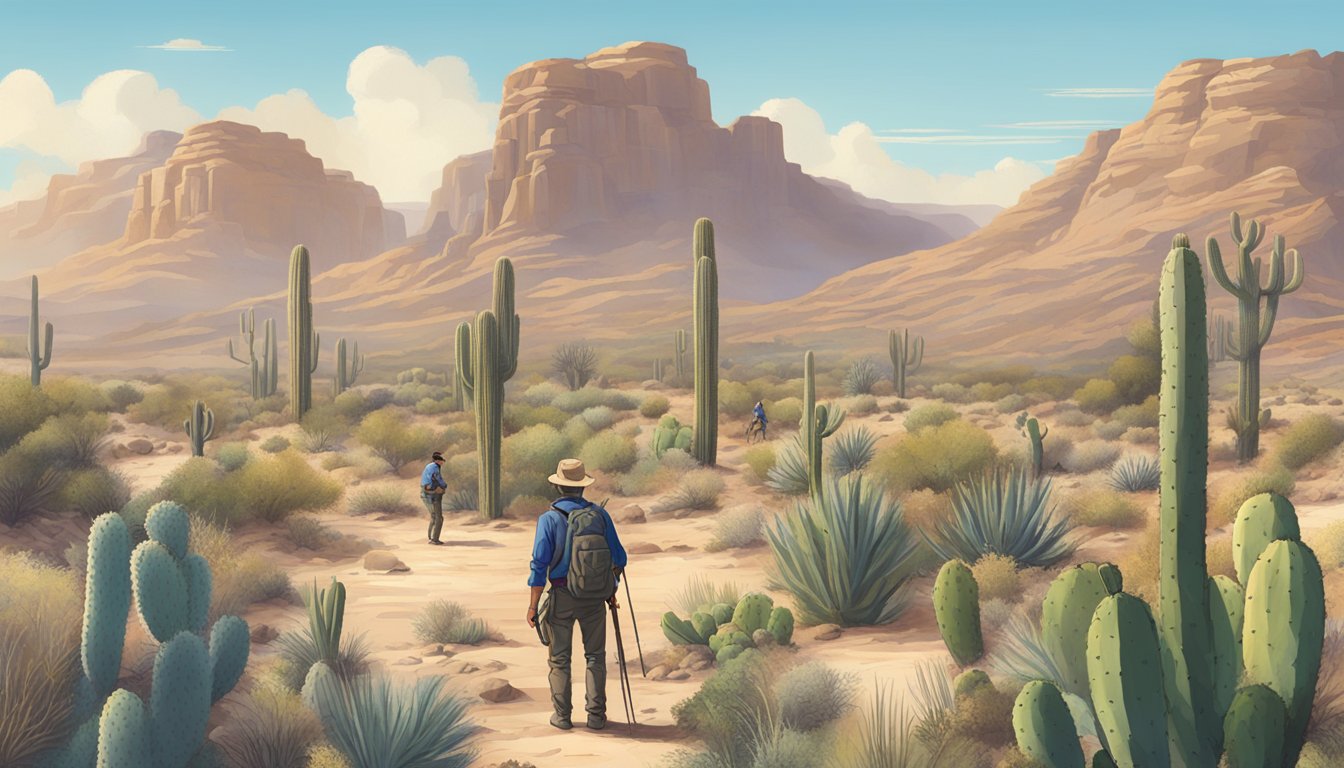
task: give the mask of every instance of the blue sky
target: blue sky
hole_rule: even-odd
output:
[[[540,58],[577,56],[634,38],[681,45],[711,88],[715,118],[721,123],[756,110],[769,99],[796,98],[818,113],[830,134],[855,121],[867,124],[891,159],[931,173],[973,174],[1009,157],[1042,165],[1076,153],[1089,130],[1136,121],[1148,110],[1152,89],[1169,69],[1185,59],[1274,55],[1309,48],[1332,50],[1344,28],[1339,2],[1020,3],[936,1],[873,3],[817,2],[624,3],[598,2],[354,2],[287,3],[283,10],[249,0],[226,3],[85,3],[0,1],[0,76],[17,69],[33,69],[48,83],[58,102],[76,98],[97,75],[121,68],[145,71],[179,94],[184,104],[207,118],[230,106],[252,107],[269,95],[302,88],[328,116],[350,115],[353,100],[346,90],[346,69],[359,53],[376,44],[401,48],[416,62],[447,55],[465,60],[485,102],[497,102],[504,75],[523,63]],[[26,157],[44,168],[63,164],[0,140],[0,190],[12,184],[17,161]],[[227,51],[187,52],[143,47],[189,37]],[[1097,98],[1061,95],[1061,89],[1135,89],[1126,95]]]

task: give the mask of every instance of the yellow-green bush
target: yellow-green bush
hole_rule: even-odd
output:
[[[1073,398],[1083,412],[1095,414],[1108,414],[1123,403],[1115,383],[1107,379],[1091,379],[1073,394]]]
[[[503,412],[503,427],[506,434],[512,434],[537,425],[547,425],[558,430],[563,427],[571,415],[551,405],[535,406],[519,403],[506,403]]]
[[[230,474],[240,509],[244,514],[269,522],[277,522],[296,512],[318,512],[329,508],[342,496],[342,486],[320,471],[313,468],[295,451],[286,451],[273,456],[261,457],[249,462],[237,472]]]
[[[962,404],[968,404],[976,400],[970,389],[962,385],[953,383],[943,382],[934,385],[931,389],[931,393],[934,398],[948,402]]]
[[[50,401],[55,412],[80,414],[92,412],[106,412],[112,409],[112,404],[100,387],[85,380],[69,376],[51,377],[43,376],[42,389]]]
[[[1066,400],[1084,383],[1075,377],[1055,375],[1048,375],[1031,378],[1019,385],[1018,390],[1024,394],[1033,394],[1042,396],[1050,400]]]
[[[585,442],[579,456],[589,470],[611,473],[627,472],[635,463],[638,458],[638,451],[634,441],[630,438],[611,432],[601,432]]]
[[[1028,366],[1019,364],[995,368],[979,369],[958,372],[950,376],[948,380],[952,383],[970,387],[976,384],[983,383],[993,385],[1004,385],[1015,386],[1031,380],[1033,376],[1033,370]]]
[[[229,716],[211,739],[232,765],[259,768],[263,766],[278,768],[299,768],[310,764],[310,752],[323,738],[323,727],[316,714],[304,704],[299,695],[278,682],[266,680],[253,685],[245,694],[234,696]]]
[[[305,768],[353,768],[352,764],[339,750],[328,744],[320,744],[310,749],[308,753],[308,761]]]
[[[744,455],[744,460],[749,470],[749,478],[757,482],[764,482],[768,475],[769,470],[774,467],[776,459],[774,446],[768,443],[761,443],[748,448]]]
[[[1143,524],[1145,516],[1142,508],[1127,496],[1109,489],[1091,489],[1072,494],[1066,498],[1062,505],[1062,513],[1079,525],[1104,527],[1122,529],[1134,528]]]
[[[731,417],[743,417],[750,414],[756,401],[752,396],[746,385],[735,381],[724,381],[720,383],[719,394],[719,405],[723,413]]]
[[[939,492],[948,491],[957,481],[982,473],[994,463],[998,452],[992,438],[986,431],[970,423],[958,419],[939,425],[925,428],[880,448],[870,465],[869,472],[896,493],[926,488]]]
[[[1111,417],[1112,421],[1123,425],[1128,428],[1156,428],[1158,424],[1158,395],[1150,395],[1140,403],[1121,406],[1114,411]]]
[[[1253,496],[1271,491],[1290,498],[1295,485],[1295,479],[1289,470],[1281,466],[1272,466],[1267,469],[1239,473],[1214,485],[1210,490],[1209,520],[1212,525],[1227,525],[1233,523],[1241,504]]]
[[[914,433],[925,427],[935,427],[960,418],[959,412],[949,406],[938,404],[931,404],[915,408],[907,413],[903,423],[907,432]]]
[[[130,408],[129,412],[133,421],[154,425],[173,432],[180,432],[184,418],[189,414],[195,401],[202,399],[215,415],[216,435],[236,422],[239,415],[236,404],[244,395],[237,383],[221,377],[171,377],[161,383],[148,388],[140,402]]]
[[[1344,521],[1337,521],[1319,530],[1308,534],[1307,539],[1320,560],[1322,566],[1328,568],[1337,568],[1344,567]]]
[[[981,382],[971,386],[969,390],[970,397],[976,402],[994,402],[1014,393],[1014,386],[1005,383],[997,384]]]
[[[54,412],[54,406],[42,389],[33,388],[27,378],[15,376],[0,376],[0,451],[6,450],[19,442],[24,436],[38,428],[48,416]]]
[[[1157,519],[1153,517],[1144,528],[1126,547],[1127,556],[1123,558],[1119,564],[1124,575],[1124,585],[1125,591],[1142,598],[1152,605],[1157,603],[1157,589],[1160,567],[1160,528]],[[1210,575],[1224,575],[1235,577],[1231,553],[1231,536],[1224,536],[1206,543],[1206,559]]]
[[[772,426],[787,430],[797,429],[801,423],[802,409],[802,402],[800,398],[794,397],[789,397],[764,404],[767,410],[767,416]]]
[[[1309,414],[1295,421],[1285,430],[1275,447],[1272,456],[1279,463],[1291,470],[1299,469],[1327,455],[1344,441],[1344,424],[1325,414]]]
[[[1159,358],[1130,355],[1122,355],[1113,362],[1108,370],[1107,377],[1115,386],[1117,394],[1121,402],[1128,404],[1140,403],[1150,396],[1157,395],[1161,373]]]
[[[641,402],[639,410],[642,417],[656,419],[667,413],[670,407],[670,401],[664,396],[655,394],[647,397]]]
[[[971,569],[978,586],[981,600],[1001,600],[1007,602],[1019,602],[1022,596],[1022,583],[1017,563],[1013,557],[1007,555],[987,554],[975,562]]]
[[[976,740],[992,747],[1001,747],[1014,742],[1015,734],[1012,722],[1013,696],[990,685],[977,687],[970,693],[957,697],[950,723],[952,733]]]
[[[431,452],[437,447],[435,435],[427,428],[422,426],[408,426],[404,415],[390,410],[379,410],[367,415],[354,432],[356,438],[386,462],[393,472],[398,472],[408,463],[421,457],[427,460]]]
[[[553,500],[542,496],[532,495],[520,495],[513,498],[506,507],[504,511],[504,517],[509,519],[534,520],[547,510],[551,505]]]

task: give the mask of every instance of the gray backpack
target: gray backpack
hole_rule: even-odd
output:
[[[576,599],[592,599],[605,600],[615,594],[612,554],[605,535],[607,523],[601,507],[593,503],[566,513],[553,506],[555,510],[568,519],[564,550],[557,549],[549,568],[554,569],[559,563],[564,553],[569,553],[569,565],[565,588]]]

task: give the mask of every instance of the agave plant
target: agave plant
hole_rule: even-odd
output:
[[[775,491],[789,495],[799,495],[808,491],[809,483],[806,452],[799,434],[795,434],[791,440],[785,443],[783,448],[777,451],[775,463],[767,472],[766,485]]]
[[[1046,567],[1064,560],[1077,548],[1068,535],[1074,525],[1066,518],[1056,515],[1049,502],[1051,485],[1048,479],[1032,479],[1020,466],[1005,470],[996,470],[970,481],[958,483],[954,488],[952,517],[936,521],[932,533],[921,531],[931,548],[944,560],[959,559],[974,563],[986,554],[1009,555],[1024,567]]]
[[[873,359],[868,356],[852,364],[846,373],[843,383],[843,391],[845,395],[850,396],[865,394],[871,394],[873,388],[883,377]]]
[[[794,514],[778,516],[766,530],[774,557],[773,586],[792,593],[800,620],[809,623],[834,623],[846,626],[885,624],[895,619],[905,606],[905,587],[912,572],[907,565],[916,545],[899,504],[888,500],[879,489],[864,484],[861,474],[844,478],[827,478],[828,486],[821,499],[797,503]]]
[[[868,427],[860,426],[855,428],[848,429],[836,435],[832,442],[829,458],[831,471],[837,475],[846,475],[863,470],[872,460],[878,438]]]
[[[1132,493],[1158,489],[1160,480],[1160,467],[1156,458],[1145,455],[1132,455],[1127,457],[1113,467],[1110,474],[1109,483],[1116,491]]]

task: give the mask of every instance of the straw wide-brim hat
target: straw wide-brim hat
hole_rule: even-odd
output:
[[[556,472],[547,478],[549,483],[564,487],[587,487],[596,482],[595,478],[588,475],[582,461],[577,459],[563,459],[558,464]]]

